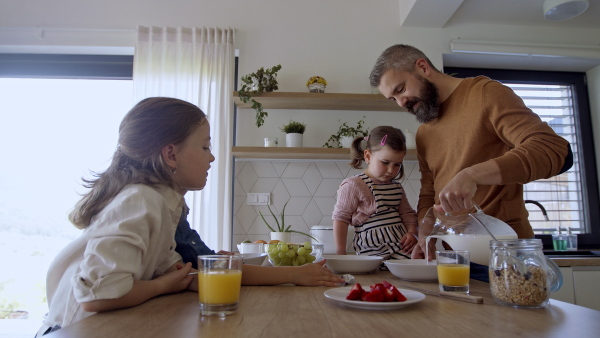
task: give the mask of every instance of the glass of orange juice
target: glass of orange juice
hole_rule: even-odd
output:
[[[198,257],[198,272],[197,276],[198,282],[199,306],[201,315],[208,316],[225,316],[234,313],[237,309],[240,295],[243,259],[242,255],[202,255]]]
[[[440,291],[444,291],[469,293],[470,258],[469,251],[459,250],[446,250],[442,251],[436,251],[437,268],[439,285]]]

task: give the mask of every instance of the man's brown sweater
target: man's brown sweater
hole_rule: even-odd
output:
[[[568,142],[557,134],[523,103],[522,99],[508,87],[486,77],[466,78],[440,106],[440,116],[432,122],[420,125],[416,135],[417,149],[421,173],[421,189],[418,205],[418,218],[422,219],[429,208],[439,202],[438,194],[455,175],[463,169],[494,158],[500,168],[502,176],[502,185],[479,185],[473,200],[487,214],[505,221],[515,230],[520,238],[533,238],[533,231],[528,220],[528,213],[524,205],[523,184],[539,179],[552,177],[558,174],[568,153]]]

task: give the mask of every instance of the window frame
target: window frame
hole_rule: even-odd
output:
[[[575,136],[579,144],[579,160],[581,164],[581,171],[583,214],[583,221],[589,225],[590,232],[585,234],[578,234],[578,249],[594,249],[600,247],[600,208],[596,207],[600,205],[596,159],[590,107],[586,77],[586,73],[572,72],[535,71],[475,68],[444,67],[444,72],[462,78],[484,75],[501,82],[505,82],[525,84],[546,84],[571,86],[574,96],[573,100],[574,108],[573,112],[575,124]],[[552,249],[552,242],[551,235],[534,235],[542,240],[545,249]]]
[[[92,79],[129,80],[133,80],[133,55],[91,55],[69,54],[0,54],[0,77],[11,78],[82,79]]]

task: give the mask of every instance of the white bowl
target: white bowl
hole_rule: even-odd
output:
[[[371,272],[378,268],[384,258],[376,256],[354,255],[322,255],[326,260],[326,266],[335,273],[345,273],[362,274]]]
[[[242,253],[243,259],[243,264],[256,265],[262,265],[264,262],[266,258],[267,254],[265,253],[244,253],[243,255]]]
[[[387,267],[393,275],[401,279],[409,281],[419,281],[423,282],[428,281],[437,281],[437,264],[435,260],[430,261],[428,265],[425,259],[403,259],[399,260],[388,260],[384,262]]]
[[[262,243],[242,243],[237,245],[238,249],[238,250],[241,254],[250,253],[263,253],[264,251],[263,246],[265,245]]]

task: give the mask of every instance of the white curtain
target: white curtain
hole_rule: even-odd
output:
[[[174,97],[196,104],[206,113],[211,127],[212,151],[216,159],[211,166],[206,187],[202,191],[186,193],[186,200],[191,210],[188,219],[192,227],[197,230],[205,243],[214,250],[231,250],[232,222],[231,218],[232,190],[232,163],[231,154],[233,123],[233,110],[232,93],[234,89],[234,43],[235,37],[233,28],[198,28],[138,27],[137,41],[135,50],[133,80],[135,102],[147,97],[158,96]]]

